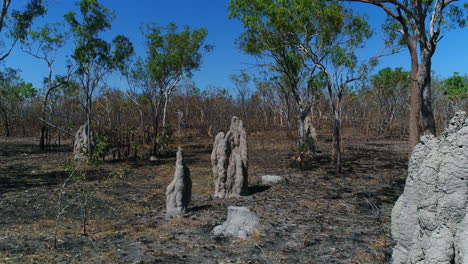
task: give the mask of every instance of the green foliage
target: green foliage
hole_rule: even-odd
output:
[[[455,72],[454,75],[448,78],[444,81],[443,89],[448,98],[453,101],[466,98],[468,97],[468,76],[460,76],[459,73]]]
[[[48,68],[48,74],[43,80],[45,91],[44,93],[47,101],[52,92],[58,88],[63,88],[68,81],[69,81],[68,74],[62,75],[53,75],[53,66],[59,53],[60,49],[64,47],[69,34],[63,29],[63,24],[57,23],[52,23],[50,24],[46,24],[34,30],[30,30],[28,34],[28,38],[26,38],[21,41],[24,51],[32,56],[45,62]]]
[[[21,11],[13,10],[11,14],[13,21],[13,26],[10,31],[10,35],[15,39],[23,40],[27,37],[28,33],[28,29],[30,28],[32,24],[34,19],[38,17],[43,16],[47,11],[42,1],[40,0],[32,0],[27,3],[25,10]]]
[[[364,72],[365,68],[374,65],[376,61],[364,65],[359,62],[355,52],[373,33],[365,17],[354,14],[352,10],[344,8],[339,1],[305,0],[260,0],[256,1],[244,0],[231,0],[229,6],[229,17],[239,19],[243,24],[245,31],[237,40],[239,47],[247,53],[257,56],[269,56],[281,65],[276,70],[289,76],[291,84],[299,83],[290,76],[299,76],[305,64],[313,73],[318,64],[325,65],[327,61],[330,67],[345,68],[351,72],[359,70]],[[322,66],[320,70],[326,70]]]
[[[229,6],[229,17],[239,19],[243,24],[246,32],[242,34],[238,40],[239,46],[248,53],[258,55],[265,51],[270,51],[283,48],[284,44],[293,47],[305,43],[314,42],[316,49],[334,49],[337,45],[331,45],[339,39],[340,34],[352,34],[353,38],[348,39],[343,46],[350,47],[354,47],[360,45],[362,41],[370,36],[372,32],[364,17],[354,15],[350,10],[346,10],[338,1],[304,0],[289,0],[285,1],[277,0],[260,0],[256,1],[242,0],[231,0]]]
[[[170,23],[165,27],[158,27],[152,22],[146,26],[144,33],[146,39],[147,55],[148,56],[145,62],[147,71],[153,81],[162,87],[166,87],[175,79],[184,76],[191,76],[192,72],[200,67],[203,52],[208,52],[212,50],[213,46],[204,44],[208,33],[206,28],[192,29],[188,26],[184,26],[179,32],[178,26],[174,23]]]
[[[99,136],[97,137],[96,137],[93,143],[93,148],[92,150],[88,149],[86,145],[84,144],[83,143],[80,147],[80,153],[84,155],[84,159],[88,165],[94,167],[98,166],[105,157],[109,144],[109,138],[105,136]]]
[[[23,101],[36,95],[37,90],[33,88],[31,83],[26,83],[19,75],[20,71],[15,69],[9,68],[5,68],[0,74],[0,100],[4,100],[10,103],[18,102],[19,101]]]
[[[51,53],[64,46],[67,38],[68,37],[68,33],[64,31],[62,27],[63,25],[59,23],[50,23],[44,25],[40,27],[35,30],[29,30],[28,34],[28,38],[22,39],[22,43],[29,46],[33,46],[34,44],[38,45],[37,49],[42,53],[42,56],[46,56]]]
[[[114,13],[102,5],[96,0],[82,0],[79,5],[81,13],[79,17],[75,12],[69,12],[64,15],[65,19],[71,28],[72,33],[75,43],[75,49],[72,57],[78,65],[77,73],[81,75],[87,73],[91,70],[102,69],[103,73],[115,69],[123,69],[126,62],[133,53],[133,44],[125,37],[120,35],[114,38],[111,44],[99,37],[100,33],[105,31],[111,28],[111,23],[114,18]]]
[[[385,98],[393,97],[396,93],[400,93],[404,90],[409,90],[410,80],[409,72],[406,72],[400,67],[393,70],[389,67],[379,70],[375,75],[371,77],[371,82],[374,88]]]

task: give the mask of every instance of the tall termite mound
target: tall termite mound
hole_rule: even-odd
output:
[[[86,152],[90,151],[89,150],[88,148],[92,143],[93,140],[92,133],[89,137],[87,134],[88,127],[88,123],[85,123],[79,128],[75,135],[74,148],[73,152],[76,159],[77,158],[82,158],[86,156]]]
[[[184,160],[183,151],[182,147],[178,147],[176,164],[176,168],[173,181],[169,185],[166,190],[166,217],[168,218],[176,216],[180,216],[186,212],[190,202],[191,198],[192,187],[192,183],[190,175],[190,171],[186,165]]]
[[[423,137],[421,142],[414,148],[409,165],[408,176],[403,194],[399,198],[392,211],[392,235],[396,243],[393,252],[393,264],[415,264],[432,263],[455,264],[468,263],[468,118],[465,112],[457,112],[455,116],[450,122],[448,129],[439,137],[427,136]]]
[[[225,134],[222,132],[218,133],[214,142],[211,158],[213,174],[216,179],[215,184],[215,192],[214,196],[219,198],[232,197],[236,197],[242,195],[246,195],[248,192],[248,166],[247,143],[247,134],[244,128],[242,120],[241,120],[234,116],[232,117],[229,131]]]

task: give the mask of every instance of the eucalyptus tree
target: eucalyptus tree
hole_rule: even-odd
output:
[[[345,0],[348,1],[359,2],[371,4],[380,8],[387,14],[387,20],[383,27],[387,33],[387,42],[392,43],[396,43],[407,48],[410,54],[411,62],[411,76],[412,84],[411,89],[410,118],[409,123],[410,139],[409,137],[410,151],[419,141],[420,134],[436,134],[436,129],[431,99],[431,74],[432,58],[436,51],[437,46],[447,31],[455,27],[466,27],[468,3],[458,0],[428,0],[424,1],[418,0]]]
[[[38,17],[42,16],[46,13],[46,9],[44,5],[42,0],[31,0],[27,2],[25,9],[20,11],[16,10],[12,10],[11,13],[9,11],[12,0],[2,0],[1,4],[0,15],[0,33],[4,33],[3,40],[9,39],[7,44],[4,40],[1,44],[3,45],[3,50],[0,51],[0,61],[2,61],[9,56],[17,42],[23,40],[27,37],[29,28],[32,26],[33,20]],[[9,26],[9,30],[5,32],[4,28],[8,28]],[[11,21],[11,25],[7,24]]]
[[[116,36],[111,43],[105,40],[100,37],[101,33],[111,28],[111,23],[114,18],[114,13],[99,3],[98,0],[81,0],[79,3],[80,14],[70,11],[64,15],[65,19],[70,26],[74,47],[72,58],[76,66],[75,74],[81,87],[84,98],[84,106],[86,113],[86,135],[91,136],[92,116],[92,106],[93,94],[100,86],[107,75],[115,70],[123,70],[129,59],[133,53],[133,46],[129,39],[121,35]],[[92,146],[90,141],[86,147],[88,151],[92,152]]]
[[[303,89],[313,95],[316,90],[325,89],[328,94],[328,100],[332,109],[333,121],[334,158],[337,172],[342,172],[341,156],[342,148],[342,140],[341,125],[344,95],[351,89],[352,84],[364,77],[371,66],[375,65],[376,61],[375,57],[365,61],[359,61],[355,51],[363,47],[364,43],[371,36],[372,31],[363,17],[353,14],[351,10],[344,8],[340,2],[334,1],[312,0],[261,0],[257,1],[241,0],[231,0],[229,7],[231,17],[240,19],[247,31],[241,35],[239,42],[246,52],[259,56],[268,56],[276,62],[276,67],[288,80],[289,86],[299,107],[299,132],[303,131],[302,127],[303,121],[311,107],[310,99],[305,102],[301,102],[307,97],[301,96],[297,93],[302,84]]]
[[[46,117],[51,115],[48,105],[50,99],[50,95],[56,90],[64,85],[71,76],[70,67],[68,67],[68,72],[62,75],[54,74],[54,64],[57,60],[57,56],[62,52],[62,48],[65,46],[68,35],[63,28],[63,25],[59,23],[53,23],[51,24],[46,24],[38,29],[29,31],[28,37],[22,41],[22,50],[33,57],[44,62],[47,67],[48,73],[44,80],[44,84],[45,88],[42,103],[41,113],[42,123],[40,131],[40,149],[44,151],[45,147],[46,121],[51,121]]]
[[[304,12],[308,12],[308,6],[310,2],[302,1],[303,7],[299,7],[299,3],[292,1],[262,0],[257,1],[241,0],[231,0],[229,4],[229,18],[240,20],[243,24],[245,32],[240,35],[237,41],[238,47],[246,53],[254,56],[266,62],[258,65],[267,67],[278,79],[277,85],[280,89],[290,91],[298,108],[298,144],[301,148],[305,141],[304,120],[309,113],[312,106],[312,98],[313,94],[311,86],[307,85],[307,80],[314,75],[315,68],[310,71],[305,67],[305,62],[300,50],[293,44],[300,42],[304,37],[304,30],[314,30],[315,25],[311,24],[301,25],[297,24],[294,20],[296,15],[301,16],[301,12],[298,8],[304,8]],[[300,28],[303,26],[307,29]],[[294,16],[291,12],[295,12]]]
[[[319,29],[315,31],[304,31],[306,36],[303,42],[295,45],[310,62],[314,68],[318,68],[321,71],[313,81],[318,85],[326,89],[333,116],[333,159],[335,162],[337,173],[342,172],[342,153],[343,149],[342,140],[342,129],[343,107],[346,95],[350,93],[359,86],[359,81],[364,79],[374,65],[375,66],[379,57],[386,55],[386,49],[378,51],[376,56],[363,60],[357,57],[357,50],[364,47],[366,42],[372,35],[372,30],[364,17],[355,14],[338,2],[326,2],[318,0],[313,6],[308,18],[307,16],[300,17],[297,23],[301,24],[316,23]]]
[[[0,110],[4,124],[5,136],[9,137],[11,134],[10,124],[10,120],[12,115],[19,115],[21,109],[17,108],[22,105],[23,102],[35,95],[36,91],[33,87],[31,83],[26,83],[19,75],[20,71],[12,68],[4,68],[0,73]]]
[[[166,119],[168,103],[171,96],[181,80],[187,77],[191,77],[194,71],[198,70],[201,66],[203,54],[212,50],[212,46],[204,43],[208,34],[206,28],[191,29],[189,26],[185,26],[181,29],[174,23],[170,23],[163,28],[152,23],[146,25],[143,33],[145,38],[146,54],[146,58],[138,62],[134,74],[144,87],[145,92],[151,99],[153,122],[153,131],[156,137],[161,136],[158,132],[161,108],[162,106],[162,124],[165,129],[163,131],[161,140],[165,141],[167,123]],[[158,151],[155,143],[154,148],[154,152]]]

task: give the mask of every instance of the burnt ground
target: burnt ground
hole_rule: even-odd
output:
[[[81,165],[73,175],[87,175],[80,178],[75,176],[66,183],[61,200],[58,193],[69,174],[64,168],[74,167],[65,161],[72,155],[67,147],[47,152],[39,152],[36,139],[0,139],[0,263],[384,263],[391,252],[391,239],[389,233],[391,208],[403,189],[407,167],[405,142],[385,140],[363,141],[347,138],[344,158],[345,172],[337,176],[327,158],[329,139],[320,138],[323,160],[304,163],[305,170],[290,167],[294,143],[281,135],[266,137],[252,135],[249,139],[249,180],[251,194],[237,199],[220,200],[211,198],[214,188],[210,165],[211,139],[189,139],[178,142],[184,149],[193,180],[193,194],[190,212],[184,217],[168,221],[164,219],[165,203],[165,188],[173,178],[176,157],[171,155],[153,163],[147,159],[135,161],[107,162],[93,166]],[[211,230],[225,220],[229,205],[246,206],[258,214],[262,227],[247,240],[211,236]],[[260,176],[267,174],[280,175],[287,179],[282,184],[270,187],[260,186]],[[87,197],[87,235],[83,235],[81,206],[86,202],[83,197]],[[58,222],[57,248],[53,248],[58,204],[65,209]]]

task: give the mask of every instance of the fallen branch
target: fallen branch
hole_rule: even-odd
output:
[[[67,134],[71,137],[74,138],[74,135],[67,131],[59,127],[58,127],[47,121],[46,121],[39,117],[35,117],[39,120],[54,128],[63,132]]]

